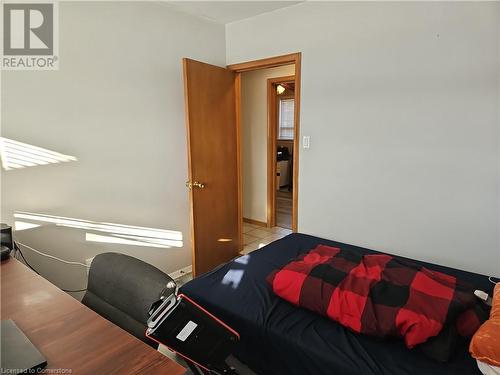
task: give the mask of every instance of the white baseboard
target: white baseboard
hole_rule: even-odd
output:
[[[190,265],[188,266],[183,268],[175,271],[169,274],[170,277],[174,280],[176,280],[182,277],[191,273],[192,273],[192,265]]]

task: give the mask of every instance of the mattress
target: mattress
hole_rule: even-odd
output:
[[[446,363],[439,363],[424,356],[419,349],[408,350],[401,339],[383,339],[353,333],[335,322],[312,312],[294,306],[276,296],[264,280],[273,269],[281,267],[300,254],[322,244],[348,249],[355,249],[364,254],[375,254],[375,251],[303,234],[295,233],[242,257],[237,258],[185,284],[180,290],[240,333],[241,338],[234,355],[258,374],[340,374],[344,375],[355,374],[427,374],[480,374],[476,362],[468,353],[467,342],[463,341],[450,361]],[[472,284],[477,288],[490,292],[493,286],[485,276],[422,262],[417,262],[431,269],[450,274]]]

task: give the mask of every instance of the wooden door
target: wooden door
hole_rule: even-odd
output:
[[[237,80],[236,73],[227,69],[188,59],[183,59],[187,135],[189,168],[189,180],[186,184],[190,190],[193,272],[195,276],[206,272],[238,255],[240,248],[241,228],[239,176],[239,132],[237,118]]]

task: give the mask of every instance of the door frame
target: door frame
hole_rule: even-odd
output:
[[[234,71],[236,75],[235,79],[237,127],[237,144],[238,153],[237,157],[238,163],[238,209],[240,213],[240,220],[238,225],[242,228],[243,223],[242,196],[242,176],[241,153],[241,73],[251,71],[294,64],[295,68],[295,100],[294,123],[293,160],[293,166],[292,187],[293,191],[292,228],[293,233],[298,231],[298,187],[299,153],[300,117],[301,73],[301,52],[278,56],[245,62],[228,65],[227,69]],[[269,220],[269,213],[272,208],[269,201],[269,190],[267,203],[268,221],[268,226],[272,224]],[[242,229],[240,231],[240,246],[243,247]],[[269,133],[268,135],[268,164],[269,160]],[[271,152],[271,155],[276,152]],[[273,180],[277,179],[274,176]]]
[[[278,139],[277,138],[278,110],[278,97],[275,86],[281,83],[286,83],[295,82],[295,76],[285,76],[267,79],[267,91],[268,133],[267,178],[268,178],[267,191],[267,226],[272,227],[276,226],[276,194],[277,188],[276,184],[277,176],[277,161],[276,148]],[[295,100],[295,90],[293,97]],[[292,172],[292,182],[294,173]],[[293,212],[292,214],[292,224],[293,222]],[[292,207],[294,206],[295,202],[293,202]],[[295,152],[295,146],[294,148],[293,153]]]

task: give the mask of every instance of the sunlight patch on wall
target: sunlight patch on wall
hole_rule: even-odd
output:
[[[15,231],[19,231],[23,230],[32,229],[41,226],[38,224],[31,223],[20,221],[15,221],[14,224],[14,229]]]
[[[138,237],[130,236],[131,239],[123,238],[126,236],[115,236],[117,235],[107,236],[100,235],[93,233],[85,233],[86,241],[94,242],[109,243],[129,245],[142,246],[164,248],[175,247],[179,247],[178,241],[170,240],[166,240],[152,239],[145,237]]]
[[[73,156],[63,154],[39,147],[9,139],[4,137],[0,137],[0,154],[3,170],[9,170],[16,169],[40,165],[44,165],[72,161],[77,161],[77,158]]]
[[[113,223],[99,222],[66,217],[25,212],[18,211],[13,214],[15,218],[66,227],[81,229],[87,231],[85,235],[87,241],[94,242],[113,243],[129,245],[167,248],[183,246],[183,236],[181,231],[166,230],[154,228],[125,225]],[[108,233],[106,235],[99,234],[91,232]]]

